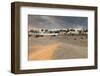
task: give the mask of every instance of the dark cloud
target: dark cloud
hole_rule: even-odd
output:
[[[28,22],[29,26],[37,28],[50,28],[48,29],[59,28],[57,29],[62,28],[73,28],[80,27],[87,28],[88,24],[88,18],[86,17],[78,17],[64,16],[49,16],[35,15],[28,15]]]

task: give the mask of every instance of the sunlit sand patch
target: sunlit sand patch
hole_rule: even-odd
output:
[[[29,60],[47,60],[52,59],[52,57],[55,51],[61,44],[62,43],[52,43],[54,44],[42,45],[38,45],[32,46],[32,48],[28,51],[30,51],[29,54],[29,58],[28,56]],[[32,50],[33,50],[33,51],[32,52]]]

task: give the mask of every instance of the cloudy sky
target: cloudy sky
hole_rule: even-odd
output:
[[[86,17],[75,17],[71,16],[73,17],[69,16],[51,16],[37,15],[28,15],[28,23],[29,27],[36,28],[44,28],[51,29],[58,28],[56,29],[63,28],[87,28],[88,26],[88,18]]]

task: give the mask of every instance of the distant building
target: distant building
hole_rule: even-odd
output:
[[[88,34],[88,30],[86,29],[79,28],[75,29],[76,28],[63,29],[46,29],[40,28],[42,29],[32,28],[34,29],[31,28],[28,32],[29,36],[36,35],[44,35],[42,36],[47,35],[56,35],[54,36],[59,35],[68,35],[75,34],[73,35],[84,34]]]

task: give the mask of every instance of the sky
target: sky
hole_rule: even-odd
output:
[[[28,26],[34,28],[42,28],[49,29],[53,29],[57,28],[55,29],[66,28],[87,28],[88,26],[88,18],[86,17],[81,17],[67,16],[52,16],[38,15],[28,15]]]

